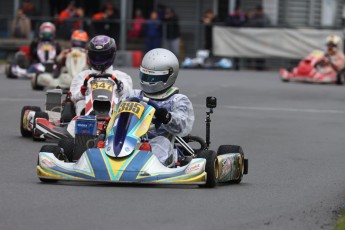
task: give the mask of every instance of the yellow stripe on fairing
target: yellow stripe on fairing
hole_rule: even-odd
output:
[[[154,109],[150,109],[152,110],[145,116],[143,120],[133,133],[134,136],[139,137],[143,136],[149,129],[154,113],[155,110]]]
[[[205,182],[206,180],[206,172],[203,172],[203,173],[195,175],[196,174],[186,174],[170,178],[163,179],[159,180],[156,181],[158,182],[171,182],[175,183],[190,182]]]
[[[76,177],[66,174],[60,172],[47,168],[43,168],[40,166],[36,166],[37,176],[50,177],[48,178],[55,179],[70,179],[85,180],[84,178]]]

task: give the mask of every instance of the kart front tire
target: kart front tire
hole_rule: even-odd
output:
[[[16,77],[18,76],[13,75],[12,70],[12,66],[11,64],[7,64],[5,68],[5,73],[7,77],[7,78],[12,79],[18,78]]]
[[[30,111],[40,112],[41,110],[41,108],[36,106],[24,106],[21,111],[20,124],[20,131],[22,136],[25,137],[31,137],[32,135],[32,131],[27,131],[29,130],[24,129],[23,125],[24,121],[24,114],[26,110],[32,110]]]
[[[198,158],[202,158],[206,159],[206,163],[205,170],[207,174],[207,177],[206,184],[202,185],[200,185],[200,187],[211,188],[215,187],[218,181],[219,174],[217,158],[217,153],[211,150],[203,150],[205,151],[201,151],[197,156]]]
[[[49,117],[47,113],[46,112],[38,111],[40,112],[36,112],[34,118],[33,127],[33,131],[35,131],[36,127],[36,118],[44,118],[48,120],[49,120]],[[46,138],[35,137],[37,136],[33,135],[33,140],[36,141],[44,141],[45,139]]]
[[[39,74],[35,74],[34,79],[31,80],[31,85],[33,90],[42,90],[45,88],[42,86],[38,85],[37,81],[38,81]]]
[[[241,176],[239,179],[231,181],[231,183],[238,184],[240,183],[244,174],[248,174],[248,160],[244,158],[244,154],[241,146],[235,145],[220,145],[217,151],[217,155],[222,155],[230,153],[239,153],[242,155],[243,163],[242,161],[243,167],[243,168]]]
[[[40,150],[40,152],[44,152],[53,153],[56,158],[60,160],[63,160],[63,157],[62,152],[60,147],[56,145],[43,145]]]
[[[63,149],[64,153],[70,163],[71,162],[73,161],[74,143],[74,139],[72,138],[66,138],[64,139],[60,139],[58,143],[58,146]]]

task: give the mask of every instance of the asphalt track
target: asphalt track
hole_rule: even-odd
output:
[[[195,186],[114,186],[98,184],[73,184],[69,183],[43,184],[36,177],[35,167],[38,152],[43,143],[21,138],[19,130],[19,121],[21,106],[32,105],[44,106],[45,92],[33,92],[27,80],[10,80],[0,75],[0,124],[1,130],[0,147],[1,151],[0,170],[0,230],[17,229],[130,229],[162,229],[166,230],[177,229],[219,230],[225,229],[332,229],[345,200],[345,144],[344,140],[345,120],[345,87],[340,86],[282,83],[275,72],[196,71],[184,70],[180,74],[177,84],[183,92],[189,96],[195,107],[196,120],[193,133],[204,136],[205,130],[205,97],[210,95],[218,97],[218,106],[211,118],[212,144],[213,149],[222,144],[241,144],[249,161],[249,173],[239,185],[222,185],[212,189],[201,189]],[[135,78],[134,83],[138,87],[137,70],[124,69]]]

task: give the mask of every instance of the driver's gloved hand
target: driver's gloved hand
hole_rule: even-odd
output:
[[[84,97],[87,90],[87,86],[82,85],[80,89],[81,94],[82,94]]]
[[[122,93],[124,89],[124,85],[122,81],[118,80],[116,92],[119,94],[121,94]]]
[[[157,120],[158,121],[164,124],[167,124],[171,119],[171,113],[169,113],[167,109],[163,108],[158,108],[155,112],[155,114],[154,114]]]

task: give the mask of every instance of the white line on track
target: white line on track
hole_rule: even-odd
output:
[[[45,99],[44,98],[40,99],[30,98],[0,98],[0,101],[3,102],[38,102],[45,101]]]
[[[226,105],[228,106],[220,106],[217,108],[222,109],[232,109],[243,110],[262,111],[266,111],[287,112],[291,112],[312,113],[317,113],[336,114],[345,114],[345,110],[332,110],[312,109],[307,109],[289,108],[269,107],[261,107],[241,106],[232,106]],[[0,102],[44,102],[45,99],[25,98],[0,98]],[[205,108],[205,105],[198,104],[194,104],[193,106],[199,108]]]
[[[217,108],[224,109],[232,109],[243,110],[262,111],[267,111],[286,112],[292,112],[311,113],[317,113],[336,114],[345,114],[345,111],[343,110],[332,110],[312,109],[307,109],[289,108],[269,107],[261,107],[241,106],[220,106]],[[196,104],[192,105],[195,107],[201,108],[205,108],[205,105]]]

